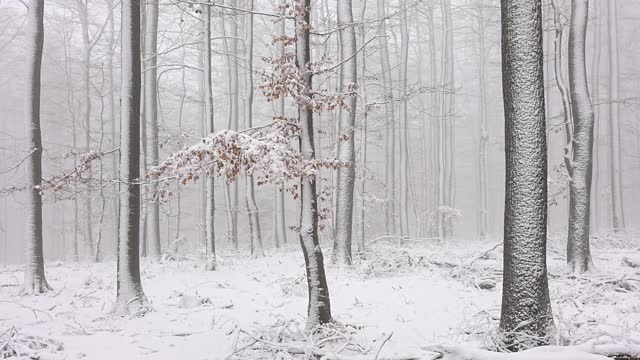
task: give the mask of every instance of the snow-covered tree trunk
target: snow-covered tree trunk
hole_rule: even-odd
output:
[[[361,254],[365,252],[366,222],[366,206],[365,202],[366,190],[367,153],[367,137],[368,119],[367,112],[368,110],[365,106],[363,120],[361,125],[360,146],[360,164],[361,168],[360,181],[360,221],[359,225],[360,231],[357,241],[357,251]],[[367,96],[365,79],[366,75],[366,62],[367,52],[365,47],[361,52],[360,68],[361,70],[360,76],[362,84],[360,91],[364,104],[367,105]],[[360,18],[361,24],[359,27],[359,40],[362,47],[365,43],[366,28],[365,25],[365,19],[367,0],[361,0]]]
[[[211,1],[207,0],[207,3],[202,5],[202,9],[204,29],[203,45],[204,51],[204,66],[203,70],[204,82],[205,110],[205,120],[208,133],[214,133],[214,117],[212,83],[212,60],[211,35]],[[206,179],[206,219],[205,223],[206,235],[205,264],[205,270],[212,271],[216,269],[215,232],[215,191],[214,187],[215,181],[214,173],[212,170],[211,173]]]
[[[341,120],[337,141],[341,143],[338,149],[338,160],[350,165],[337,169],[337,191],[335,240],[332,259],[333,263],[341,265],[351,265],[352,258],[353,201],[354,195],[355,173],[355,121],[357,106],[356,94],[345,96],[345,103],[348,107],[346,118]],[[353,19],[352,0],[344,0],[337,3],[337,15],[341,48],[342,68],[341,93],[348,93],[357,88],[357,47]]]
[[[517,349],[546,342],[552,334],[553,322],[549,297],[546,260],[547,210],[547,161],[543,66],[541,0],[502,0],[502,67],[505,127],[506,178],[505,193],[503,286],[500,328],[508,343]]]
[[[308,289],[308,314],[306,329],[311,330],[318,325],[332,321],[328,286],[326,280],[322,250],[319,244],[318,229],[318,209],[315,177],[303,177],[301,181],[300,192],[301,206],[299,235],[306,266]],[[312,74],[307,66],[310,62],[310,39],[309,32],[311,4],[311,0],[301,0],[303,16],[296,16],[296,65],[302,74],[308,97],[312,90]],[[299,145],[303,158],[307,160],[315,159],[314,135],[313,126],[313,110],[306,104],[298,103],[298,109],[300,129]]]
[[[385,149],[386,154],[385,159],[385,173],[386,195],[387,200],[385,206],[385,229],[388,234],[396,234],[395,195],[395,124],[394,107],[392,103],[390,104],[385,104]],[[393,98],[393,89],[391,83],[391,70],[388,46],[388,41],[386,25],[386,12],[384,0],[377,0],[377,15],[380,20],[380,24],[378,28],[378,38],[380,49],[381,67],[385,99],[385,102],[391,102]]]
[[[25,266],[23,290],[26,293],[43,293],[51,289],[46,280],[44,268],[42,212],[42,199],[39,187],[42,181],[42,145],[40,121],[40,106],[42,58],[44,38],[44,27],[43,23],[44,9],[44,0],[31,0],[28,15],[28,28],[25,41],[26,47],[25,101],[24,106],[26,137],[28,141],[28,156],[25,161],[25,175],[28,189],[25,193],[25,218],[26,222],[25,235]]]
[[[117,296],[114,310],[116,314],[124,314],[138,311],[147,301],[142,289],[139,262],[140,195],[140,119],[141,64],[140,53],[140,0],[122,0],[121,7],[121,89],[120,93],[121,107],[121,125],[120,176],[121,185],[120,200],[120,227],[117,254]]]
[[[247,175],[245,190],[247,212],[249,219],[251,243],[251,255],[254,257],[260,257],[264,255],[260,225],[259,212],[255,198],[254,180],[252,175]],[[246,110],[245,115],[248,129],[253,127],[253,101],[254,97],[253,70],[253,57],[254,17],[253,13],[254,5],[254,0],[249,0],[248,9],[251,13],[248,15],[247,47],[247,91]]]
[[[571,19],[569,35],[569,80],[571,92],[571,102],[573,117],[573,132],[570,191],[569,223],[567,247],[567,262],[570,271],[577,273],[583,273],[591,268],[590,242],[589,237],[590,210],[593,146],[593,132],[594,118],[587,80],[585,52],[585,48],[588,14],[588,0],[572,0],[571,6]]]
[[[157,45],[158,23],[158,2],[154,0],[145,2],[145,20],[144,61],[145,65],[144,80],[144,84],[145,88],[144,93],[145,98],[144,103],[145,107],[144,112],[145,120],[149,129],[148,134],[150,142],[151,166],[156,166],[159,162],[158,123],[157,94],[158,96],[157,77]],[[160,222],[160,206],[158,196],[158,186],[157,182],[153,182],[150,188],[150,224],[150,235],[147,241],[147,256],[156,261],[160,259],[161,251]]]
[[[404,236],[409,235],[409,223],[408,219],[409,215],[409,207],[408,203],[409,199],[409,156],[408,143],[409,139],[408,134],[408,120],[407,81],[408,56],[409,44],[409,33],[407,21],[407,12],[406,1],[402,1],[400,11],[400,22],[401,42],[399,74],[400,90],[402,100],[399,105],[400,109],[400,173],[400,202],[399,206],[400,214],[400,234]]]
[[[593,177],[591,209],[591,219],[590,224],[592,231],[598,232],[600,228],[600,198],[601,194],[600,189],[600,167],[602,166],[600,156],[600,135],[602,131],[601,123],[602,121],[600,99],[600,68],[602,53],[602,36],[601,25],[602,1],[595,1],[591,3],[594,5],[593,27],[593,36],[594,34],[593,45],[594,49],[593,56],[591,74],[592,78],[591,85],[592,102],[594,109],[594,117],[595,127],[594,131],[593,164]]]
[[[611,164],[610,179],[611,183],[613,226],[616,232],[626,232],[622,191],[621,145],[621,138],[619,102],[619,51],[617,21],[617,1],[608,1],[608,37],[610,50],[609,53],[609,83],[610,89],[609,93],[610,147],[610,160]]]

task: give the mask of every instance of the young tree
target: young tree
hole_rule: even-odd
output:
[[[541,0],[502,0],[502,65],[505,129],[506,174],[505,195],[503,287],[500,329],[506,336],[505,341],[516,349],[548,342],[553,325],[548,286],[546,259],[547,211],[547,161],[543,66]]]
[[[145,306],[147,301],[142,288],[139,262],[140,198],[140,104],[141,79],[140,32],[140,0],[123,0],[121,4],[121,89],[120,93],[121,107],[121,122],[120,179],[122,183],[120,195],[120,227],[117,254],[117,296],[114,310],[116,314],[124,314],[139,311],[141,307]]]
[[[318,229],[318,209],[315,177],[305,177],[301,179],[300,190],[301,207],[299,236],[305,260],[308,286],[308,315],[306,328],[310,330],[318,325],[332,321],[328,286],[326,280],[322,250],[319,244]],[[312,88],[312,74],[309,67],[311,62],[310,51],[310,24],[311,0],[301,0],[296,11],[296,65],[302,76],[303,84],[306,93],[304,97],[311,97]],[[298,102],[298,111],[300,131],[299,142],[300,150],[304,159],[309,160],[315,159],[314,135],[313,126],[313,112],[312,105]]]
[[[587,271],[591,266],[591,261],[589,238],[590,208],[593,153],[593,130],[594,118],[587,80],[585,52],[586,33],[588,17],[588,0],[572,0],[571,19],[569,37],[569,79],[571,91],[571,103],[573,116],[572,147],[572,159],[568,170],[570,178],[570,191],[569,224],[567,247],[567,263],[571,272],[581,273]]]
[[[44,15],[44,0],[31,0],[28,12],[28,27],[26,43],[28,47],[26,53],[26,80],[25,103],[26,137],[29,142],[29,154],[25,160],[26,168],[27,191],[25,197],[26,208],[25,213],[26,224],[25,239],[25,268],[23,289],[24,293],[43,293],[51,289],[46,280],[44,268],[42,212],[42,199],[39,188],[42,181],[42,145],[40,121],[41,85],[41,74],[44,33],[43,19]]]
[[[158,25],[158,2],[154,0],[145,2],[145,18],[144,61],[145,65],[144,78],[144,113],[146,124],[149,128],[151,160],[153,167],[159,164],[158,122],[157,95],[158,95],[157,76],[157,47]],[[156,181],[151,185],[150,194],[151,207],[150,216],[150,237],[147,241],[148,246],[147,251],[147,256],[156,261],[160,259],[161,251],[160,228],[160,205],[158,197],[158,186]]]
[[[348,94],[344,101],[348,108],[347,118],[340,122],[338,141],[342,143],[338,148],[338,159],[350,165],[337,168],[337,191],[335,239],[332,262],[341,265],[352,265],[352,230],[354,186],[355,180],[355,123],[357,100],[354,92],[357,87],[357,55],[355,31],[353,24],[352,0],[344,0],[337,3],[337,7],[341,57],[342,61],[341,68],[341,76],[342,92]]]
[[[204,82],[205,114],[205,127],[208,133],[213,133],[214,129],[214,115],[213,104],[212,81],[212,63],[211,32],[211,1],[207,0],[207,3],[203,4],[202,8],[204,31],[203,44],[204,52],[203,56],[204,66],[203,70]],[[215,176],[212,174],[206,178],[206,219],[205,223],[206,235],[206,239],[205,270],[212,271],[216,269],[215,234],[215,190],[214,192]]]
[[[610,155],[611,167],[610,178],[611,182],[613,225],[615,232],[625,232],[625,222],[623,208],[621,156],[621,145],[619,101],[619,54],[617,20],[617,1],[608,1],[608,37],[610,49],[609,54],[609,70],[610,102],[609,107],[610,129]]]

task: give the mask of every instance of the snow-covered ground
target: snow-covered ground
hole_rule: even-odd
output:
[[[143,287],[154,309],[143,317],[117,318],[109,314],[115,297],[115,261],[98,264],[80,263],[47,263],[47,277],[55,291],[44,295],[19,295],[22,273],[19,267],[0,267],[0,346],[13,334],[14,342],[32,336],[43,337],[33,340],[62,345],[44,352],[57,352],[57,358],[102,360],[125,359],[187,359],[194,360],[233,359],[286,358],[267,343],[273,339],[288,341],[304,326],[306,310],[306,286],[302,256],[297,244],[275,251],[260,259],[251,259],[242,254],[222,252],[218,271],[206,273],[198,262],[180,261],[142,264]],[[378,359],[413,354],[425,359],[432,358],[424,347],[441,344],[457,344],[471,342],[489,347],[498,323],[501,291],[501,247],[494,241],[445,244],[408,243],[401,247],[382,240],[370,245],[371,252],[349,269],[327,268],[333,316],[341,326],[326,329],[330,341],[316,342],[317,349],[330,344],[335,351],[348,343],[343,353],[374,360],[381,343],[385,342]],[[595,239],[593,253],[597,271],[577,278],[564,272],[563,244],[551,240],[549,248],[550,290],[559,334],[572,344],[595,339],[598,343],[640,343],[640,269],[629,266],[623,259],[636,256],[638,244],[633,241],[614,241],[609,238]],[[284,351],[291,354],[295,349],[291,347]],[[296,344],[304,344],[304,339],[298,339]]]

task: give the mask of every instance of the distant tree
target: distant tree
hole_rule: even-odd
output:
[[[25,242],[25,269],[23,291],[27,293],[43,293],[51,289],[46,280],[44,268],[42,212],[42,197],[40,191],[40,186],[42,182],[42,145],[40,119],[41,89],[41,73],[44,36],[43,18],[44,14],[44,0],[31,0],[29,4],[28,17],[28,28],[27,32],[25,102],[26,137],[28,141],[29,153],[25,161],[26,169],[27,190],[25,195],[26,201],[25,217],[26,221]]]
[[[547,159],[544,93],[542,35],[542,0],[502,0],[502,68],[505,124],[505,144],[506,166],[504,234],[503,290],[500,329],[505,336],[505,342],[516,350],[548,342],[552,333],[553,321],[549,297],[546,258],[547,214]]]
[[[117,254],[117,296],[114,310],[116,314],[124,314],[137,312],[146,305],[147,301],[142,288],[140,272],[139,248],[140,232],[140,115],[141,79],[140,34],[140,0],[123,0],[121,4],[121,90],[120,94],[121,106],[121,122],[120,179],[122,183],[120,194],[120,227]]]

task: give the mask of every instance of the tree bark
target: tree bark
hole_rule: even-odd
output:
[[[41,74],[44,37],[44,27],[43,23],[44,11],[44,0],[31,0],[28,15],[28,29],[26,37],[27,50],[26,55],[26,68],[25,99],[24,108],[26,124],[26,136],[29,148],[27,150],[30,154],[25,161],[26,169],[25,174],[28,189],[25,194],[25,218],[26,222],[25,237],[25,266],[23,290],[26,293],[43,293],[51,289],[46,280],[44,268],[42,215],[42,199],[39,188],[42,181],[42,145],[40,121],[41,85]]]
[[[238,27],[236,11],[233,11],[234,21],[231,21],[230,48],[231,84],[230,94],[231,96],[231,122],[230,130],[238,131],[239,121],[239,80],[238,57]],[[230,239],[234,249],[238,249],[238,182],[236,181],[229,184],[230,200],[230,216],[231,224]],[[234,8],[238,8],[238,0],[230,0],[230,6]]]
[[[332,321],[329,294],[325,273],[323,256],[318,237],[318,209],[315,177],[303,177],[301,181],[301,213],[299,235],[301,245],[305,260],[308,288],[308,315],[306,329],[311,330],[317,326]],[[309,31],[311,4],[311,0],[301,0],[304,16],[296,15],[296,64],[298,69],[302,74],[307,96],[311,96],[312,86],[312,75],[307,66],[311,62]],[[300,150],[305,160],[315,160],[313,121],[313,111],[308,105],[300,103],[298,109],[300,124]]]
[[[570,199],[567,250],[567,263],[570,271],[578,274],[589,270],[592,266],[589,235],[591,189],[593,156],[593,134],[594,116],[588,88],[586,68],[585,47],[588,16],[588,0],[572,0],[571,17],[569,36],[569,79],[572,99],[571,103],[574,116],[573,126],[572,159],[572,164],[570,187]]]
[[[593,106],[595,127],[594,131],[593,164],[594,162],[593,177],[591,211],[591,219],[590,223],[592,232],[598,232],[600,228],[600,186],[599,182],[601,162],[600,155],[600,140],[602,116],[601,116],[600,93],[600,67],[602,51],[602,36],[601,25],[602,1],[594,1],[594,19],[593,21],[594,29],[593,33],[594,37],[594,50],[591,73],[592,79],[592,102]]]
[[[157,102],[158,91],[157,80],[157,43],[158,21],[158,2],[154,0],[145,2],[145,33],[144,50],[145,62],[144,83],[145,109],[144,113],[146,122],[149,127],[151,162],[151,166],[155,166],[159,164],[159,156]],[[160,225],[160,206],[158,196],[158,183],[153,181],[150,191],[151,195],[150,202],[150,236],[148,239],[148,251],[147,256],[156,261],[160,260],[161,250]]]
[[[623,233],[626,231],[622,191],[621,138],[619,106],[619,54],[617,20],[617,1],[608,1],[608,37],[610,49],[609,54],[609,62],[610,70],[609,74],[610,98],[609,112],[610,124],[610,157],[611,166],[610,177],[611,181],[613,226],[615,232]]]
[[[287,232],[285,216],[284,180],[283,178],[281,183],[275,184],[275,211],[274,220],[275,240],[276,244],[287,244]],[[285,118],[285,97],[283,96],[278,99],[278,117]],[[286,36],[286,22],[283,18],[280,22],[279,31],[280,36]],[[286,53],[285,47],[283,42],[279,42],[278,51],[281,58],[285,58]],[[284,16],[286,12],[285,7],[287,3],[287,0],[281,0],[280,5],[280,13]]]
[[[142,288],[139,263],[140,187],[138,183],[140,175],[140,102],[141,80],[140,37],[140,0],[123,0],[121,6],[121,49],[122,53],[121,66],[121,124],[120,179],[124,191],[120,191],[120,229],[117,253],[117,296],[114,310],[116,314],[125,314],[140,311],[147,301]]]
[[[482,239],[488,235],[489,220],[487,188],[488,184],[488,156],[487,151],[488,147],[489,135],[487,119],[487,97],[485,67],[486,69],[485,38],[484,1],[480,0],[478,7],[478,23],[479,27],[478,40],[479,62],[479,92],[480,102],[479,111],[480,115],[479,148],[478,154],[479,156],[479,203],[480,207],[479,212],[479,232]]]
[[[399,105],[401,126],[400,131],[400,177],[401,181],[400,188],[400,232],[401,236],[409,235],[409,223],[408,219],[409,215],[408,207],[409,195],[409,160],[408,143],[409,139],[408,134],[408,116],[407,83],[408,54],[409,44],[409,33],[407,21],[407,12],[406,1],[402,1],[400,11],[400,21],[401,43],[399,75],[400,85],[400,89],[402,100]]]
[[[505,342],[515,350],[548,342],[552,333],[553,323],[549,298],[546,260],[547,182],[547,159],[543,68],[541,0],[502,0],[502,66],[505,127],[506,178],[505,185],[504,247],[503,286],[500,330],[505,336]]]
[[[205,121],[208,134],[214,132],[214,115],[212,85],[212,64],[211,31],[211,0],[207,0],[207,3],[202,5],[203,20],[204,28],[203,46],[204,50],[204,66],[203,70],[204,82],[205,112]],[[206,180],[206,216],[205,227],[206,231],[205,262],[205,268],[208,272],[216,269],[215,227],[215,182],[214,171],[212,170]]]
[[[332,262],[341,265],[351,265],[352,259],[353,202],[355,178],[355,121],[357,106],[357,99],[355,95],[347,95],[344,101],[348,108],[346,118],[341,119],[337,141],[341,143],[338,149],[338,160],[350,165],[337,169],[337,195],[335,241]],[[341,90],[343,94],[357,88],[357,47],[353,19],[352,0],[342,0],[337,3],[338,24],[341,47],[342,69]]]

